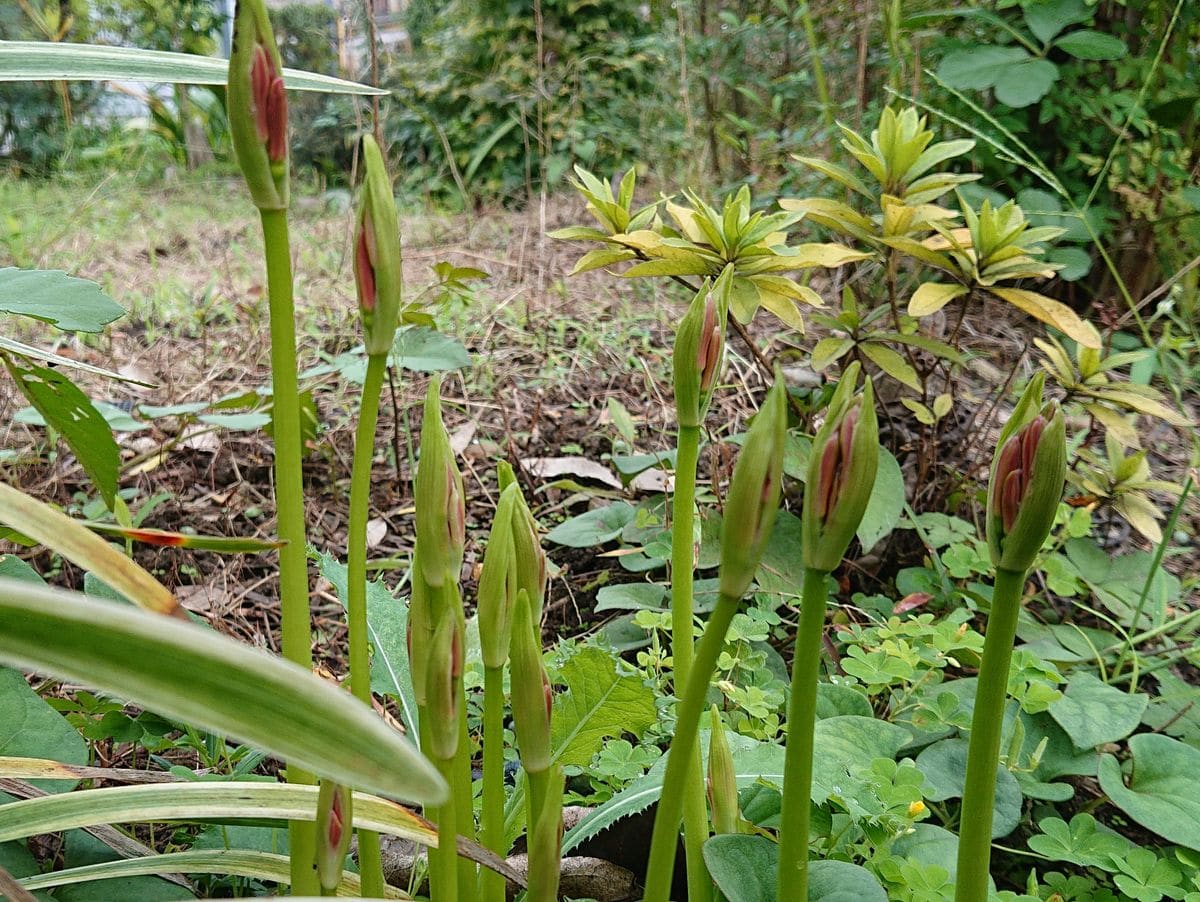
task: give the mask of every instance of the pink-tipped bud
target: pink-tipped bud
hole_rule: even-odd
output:
[[[364,218],[357,237],[354,262],[359,304],[364,311],[374,312],[377,301],[377,291],[375,266],[376,254],[376,246],[373,223],[370,218]]]
[[[718,322],[718,310],[710,293],[706,302],[700,342],[697,352],[697,367],[700,371],[700,390],[705,393],[711,390],[716,378],[723,352],[723,333]]]
[[[273,163],[281,163],[287,156],[287,101],[283,80],[275,65],[273,57],[261,43],[255,46],[251,75],[253,100],[256,127],[260,140],[266,143],[268,159]]]
[[[349,787],[327,780],[322,779],[318,799],[317,822],[317,834],[318,844],[316,862],[319,882],[326,892],[334,892],[342,881],[345,859],[349,848],[352,830],[352,794]]]

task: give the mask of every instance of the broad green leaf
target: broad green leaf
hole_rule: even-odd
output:
[[[1077,749],[1087,750],[1106,743],[1116,742],[1128,736],[1138,727],[1150,697],[1140,693],[1130,694],[1103,682],[1087,670],[1077,670],[1071,677],[1063,695],[1049,707],[1048,712],[1067,734]]]
[[[636,255],[631,251],[623,249],[613,249],[607,247],[590,251],[583,255],[576,263],[569,275],[576,275],[630,260],[636,259]]]
[[[74,593],[5,580],[0,581],[0,661],[106,691],[159,714],[230,736],[344,784],[422,803],[438,803],[445,796],[445,785],[434,768],[367,706],[301,667],[196,626],[115,603],[89,599]]]
[[[185,613],[171,593],[140,566],[82,524],[42,502],[4,483],[0,483],[0,522],[5,524],[51,549],[85,570],[95,574],[134,603],[154,612],[186,618]]]
[[[253,850],[235,849],[219,849],[169,853],[132,859],[125,859],[55,871],[22,880],[22,884],[31,891],[101,880],[108,880],[133,876],[179,873],[232,875],[284,884],[291,883],[290,860],[287,856]],[[357,874],[345,871],[335,896],[356,898],[361,896],[361,882]],[[404,899],[409,897],[389,885],[386,898]]]
[[[73,80],[226,85],[228,77],[228,61],[220,58],[122,47],[67,43],[0,41],[0,81],[30,81]],[[386,95],[387,91],[323,75],[284,69],[282,73],[287,89],[332,93],[367,95]]]
[[[21,392],[40,414],[65,440],[110,510],[115,503],[120,467],[120,453],[108,424],[87,396],[63,374],[54,370],[4,355],[4,362]]]
[[[549,541],[570,547],[585,548],[603,544],[617,538],[625,527],[635,516],[637,509],[625,502],[620,501],[588,511],[565,521],[548,532],[545,538]]]
[[[814,371],[820,372],[826,368],[853,348],[855,343],[852,338],[831,336],[820,340],[813,349],[811,360],[811,365]]]
[[[912,366],[900,353],[878,342],[862,342],[859,346],[862,353],[889,376],[915,391],[921,391],[921,384],[920,379],[916,371]]]
[[[952,300],[967,293],[969,289],[964,285],[927,282],[920,285],[914,293],[909,302],[907,310],[910,316],[919,317],[929,315],[939,310]]]
[[[1036,318],[1058,329],[1085,347],[1100,349],[1099,333],[1066,305],[1038,293],[1022,289],[989,287],[988,291]]]
[[[111,787],[56,794],[0,805],[0,841],[109,823],[217,819],[262,819],[276,821],[311,821],[316,818],[317,786],[252,781],[202,781]],[[354,792],[354,827],[397,836],[425,846],[437,846],[436,832],[427,821],[401,805],[373,795]]]
[[[869,552],[876,544],[895,529],[902,517],[906,498],[904,478],[896,458],[885,448],[881,447],[873,490],[856,533],[865,552]]]
[[[635,582],[601,587],[597,593],[594,611],[601,612],[615,610],[664,610],[668,595],[667,588],[661,584],[644,582]]]
[[[993,87],[1005,71],[1031,59],[1030,54],[1019,46],[1004,46],[984,45],[947,53],[938,67],[937,77],[952,88],[977,90],[983,90]]]
[[[471,365],[471,356],[465,347],[455,338],[427,327],[417,326],[398,330],[389,357],[389,363],[394,366],[418,372],[438,372],[465,368]]]
[[[830,859],[812,861],[809,866],[809,879],[808,896],[809,902],[887,902],[888,895],[877,879],[864,867],[848,862]]]
[[[714,836],[704,843],[703,856],[711,878],[728,902],[773,902],[777,897],[777,872],[779,853],[778,844],[764,836],[754,835],[725,834]]]
[[[702,275],[715,275],[710,265],[705,259],[698,256],[693,256],[687,259],[677,259],[673,260],[659,259],[634,264],[620,275],[630,278],[649,276]]]
[[[629,733],[639,737],[658,718],[654,694],[638,674],[627,672],[627,667],[609,653],[595,646],[583,646],[560,667],[560,676],[567,688],[554,696],[551,725],[552,761],[564,765],[588,766],[605,739]]]
[[[95,282],[73,277],[57,270],[24,270],[9,267],[0,269],[0,313],[18,314],[40,320],[65,331],[99,332],[107,324],[123,316],[127,311],[102,292]],[[3,65],[4,42],[0,42],[0,66]]]
[[[416,742],[419,727],[416,701],[413,692],[407,645],[408,603],[395,597],[381,581],[369,581],[367,585],[367,627],[372,647],[370,684],[373,692],[394,698],[400,706],[401,721],[408,730],[410,741]],[[318,557],[318,568],[322,576],[332,583],[337,597],[346,605],[348,576],[347,567],[329,555],[323,554]]]
[[[1039,101],[1048,93],[1059,77],[1059,70],[1055,64],[1044,59],[1031,59],[1022,62],[1001,73],[994,87],[994,92],[997,100],[1014,108],[1023,108]]]
[[[1117,870],[1116,861],[1127,855],[1134,845],[1127,839],[1115,833],[1102,830],[1093,816],[1086,813],[1080,813],[1071,818],[1070,824],[1057,817],[1044,818],[1038,822],[1039,834],[1030,837],[1027,842],[1031,850],[1053,861],[1066,861],[1082,867],[1095,867],[1111,873]]]
[[[923,750],[917,757],[916,764],[926,778],[925,797],[933,801],[942,801],[963,796],[967,759],[968,739],[954,738],[939,741]],[[996,790],[993,808],[992,837],[997,838],[1008,835],[1019,826],[1022,806],[1022,794],[1016,780],[1007,768],[1002,767],[997,770]]]
[[[195,898],[195,894],[183,878],[177,875],[164,874],[160,877],[152,876],[132,876],[90,883],[73,884],[57,888],[52,897],[60,902],[111,902],[116,899],[126,902],[178,902],[182,898],[188,899]],[[115,828],[104,825],[81,830],[72,830],[64,834],[65,854],[63,867],[68,869],[101,864],[127,858],[139,858],[153,854],[153,850],[131,840],[134,848],[120,848],[101,837],[101,833],[124,836]]]
[[[1025,5],[1024,10],[1025,23],[1039,42],[1045,44],[1070,25],[1087,21],[1094,15],[1094,8],[1082,0],[1042,0]]]
[[[28,758],[51,758],[72,764],[86,764],[88,760],[88,747],[76,729],[33,690],[19,671],[0,666],[0,755]],[[73,788],[79,780],[69,773],[58,773],[52,779],[38,778],[37,786],[49,792],[65,792]]]
[[[1177,740],[1159,734],[1141,733],[1128,740],[1132,758],[1129,783],[1124,782],[1121,766],[1115,757],[1107,754],[1101,758],[1098,775],[1101,788],[1114,805],[1143,827],[1169,841],[1193,850],[1200,850],[1200,751]]]

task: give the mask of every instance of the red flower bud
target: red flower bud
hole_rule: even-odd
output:
[[[253,102],[256,128],[260,139],[266,143],[268,158],[273,163],[282,162],[287,156],[287,101],[282,77],[276,68],[273,57],[261,43],[255,48],[251,74]]]
[[[377,291],[375,271],[376,245],[373,225],[369,217],[364,217],[357,237],[354,262],[359,303],[363,310],[370,312],[374,311],[377,299]]]
[[[996,476],[1001,489],[993,495],[994,514],[999,516],[1005,532],[1011,532],[1016,522],[1022,502],[1032,481],[1033,467],[1038,445],[1046,425],[1046,419],[1039,415],[1007,441],[1001,452],[996,471]]]
[[[723,349],[723,333],[718,323],[718,311],[711,294],[707,298],[702,326],[700,343],[697,350],[697,367],[700,372],[700,390],[707,393],[714,383],[721,360]]]

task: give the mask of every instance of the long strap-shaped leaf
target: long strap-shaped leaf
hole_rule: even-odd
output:
[[[161,614],[167,614],[186,619],[186,613],[174,596],[149,573],[102,538],[63,513],[23,492],[0,482],[0,521],[58,553],[71,562],[95,574],[135,604]]]
[[[228,61],[220,58],[170,52],[72,43],[18,42],[0,41],[0,81],[87,80],[114,80],[132,82],[203,84],[225,85],[228,77]],[[284,68],[283,73],[286,88],[294,90],[363,95],[386,95],[384,90],[328,76]]]
[[[43,890],[60,886],[114,878],[175,873],[232,875],[287,884],[290,880],[290,864],[287,856],[251,850],[231,850],[219,849],[162,854],[133,859],[113,861],[61,870],[23,879],[20,883],[28,890]],[[361,883],[358,874],[346,871],[337,889],[336,897],[360,897]],[[412,898],[393,887],[387,887],[387,898],[400,899]]]
[[[99,824],[217,819],[315,820],[319,788],[297,784],[240,781],[142,785],[74,791],[0,805],[0,842]],[[355,792],[353,808],[354,826],[395,836],[426,846],[437,844],[436,830],[423,818],[400,805],[377,796]]]
[[[446,786],[432,765],[364,704],[301,667],[199,627],[123,605],[19,581],[0,579],[0,661],[91,686],[170,717],[241,740],[340,783],[423,804],[439,804],[446,796]]]

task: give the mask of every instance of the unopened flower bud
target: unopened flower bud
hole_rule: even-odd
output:
[[[463,664],[463,630],[460,616],[452,610],[445,610],[441,616],[427,652],[426,677],[426,710],[428,714],[421,727],[428,732],[430,753],[436,758],[446,760],[454,758],[460,737],[458,699],[462,680]]]
[[[553,694],[543,662],[539,626],[533,621],[531,607],[527,592],[522,590],[518,592],[513,619],[510,654],[511,670],[511,702],[516,738],[522,764],[528,773],[539,773],[549,768],[551,761],[550,729]]]
[[[327,892],[334,892],[342,880],[345,858],[349,848],[352,831],[352,793],[350,787],[325,779],[320,782],[316,825],[318,845],[316,859],[318,877],[321,887]]]
[[[711,710],[711,725],[707,775],[708,792],[713,830],[717,834],[728,834],[740,832],[739,827],[741,819],[734,763],[725,733],[725,729],[717,705],[712,705]]]
[[[1027,389],[1002,432],[993,464],[988,496],[987,537],[992,559],[997,568],[1022,573],[1030,568],[1052,527],[1062,495],[1066,469],[1065,423],[1057,405],[1052,403],[1037,411],[1042,391],[1042,380],[1039,373]]]
[[[677,329],[673,358],[674,382],[678,422],[680,426],[695,427],[702,425],[720,369],[724,350],[724,338],[728,309],[728,289],[732,276],[724,274],[712,285],[706,284],[695,297]]]
[[[364,180],[355,241],[354,268],[358,299],[364,325],[364,344],[368,355],[383,355],[389,353],[393,343],[402,293],[400,244],[393,190],[382,154],[373,137],[366,135],[363,139]]]
[[[532,620],[535,625],[540,625],[548,580],[547,555],[542,547],[537,523],[523,496],[518,493],[517,503],[513,511],[512,526],[513,545],[518,589],[524,589],[529,595]]]
[[[813,440],[802,514],[803,529],[802,542],[804,563],[807,568],[830,572],[837,568],[857,530],[872,494],[878,461],[878,431],[871,379],[867,378],[861,394],[854,395],[860,366],[856,362],[847,367],[830,403],[825,421]]]
[[[463,484],[441,415],[440,394],[440,377],[435,376],[430,382],[425,402],[422,424],[420,458],[415,479],[416,523],[416,536],[420,551],[420,562],[425,580],[431,587],[438,588],[448,581],[458,583],[463,558],[465,541],[465,508]]]
[[[782,467],[787,425],[786,388],[782,375],[777,369],[774,385],[767,395],[744,441],[732,477],[724,513],[719,579],[721,595],[739,598],[744,595],[754,578],[778,511],[782,480]]]
[[[426,684],[427,666],[427,652],[433,637],[434,623],[432,590],[424,580],[419,562],[420,550],[419,545],[414,550],[410,578],[410,593],[406,632],[408,657],[415,702],[422,707],[427,701]]]
[[[255,204],[262,210],[286,209],[288,202],[288,142],[287,103],[280,58],[263,0],[240,0],[235,13],[232,51],[230,57],[227,90],[228,117],[234,150]]]
[[[511,635],[513,610],[518,589],[517,572],[513,546],[513,518],[520,490],[513,482],[501,492],[484,556],[477,589],[477,610],[482,658],[485,668],[501,668],[507,662]]]

